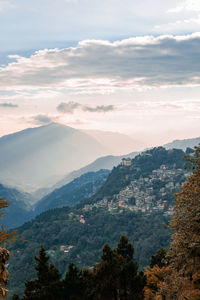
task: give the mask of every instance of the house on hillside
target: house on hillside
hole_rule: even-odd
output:
[[[131,166],[132,163],[130,158],[123,158],[121,164],[123,166]]]

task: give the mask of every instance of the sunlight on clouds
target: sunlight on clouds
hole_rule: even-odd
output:
[[[171,9],[167,10],[168,15],[170,15],[173,17],[173,21],[166,23],[167,24],[162,23],[158,25],[157,24],[154,28],[159,31],[169,32],[173,31],[174,32],[180,31],[185,32],[190,31],[194,31],[198,30],[200,23],[200,1],[198,0],[185,0],[180,2],[179,3],[179,4]]]
[[[155,37],[151,36],[141,37],[136,37],[114,42],[99,40],[86,40],[81,42],[75,47],[59,49],[46,49],[35,52],[32,56],[28,57],[14,56],[16,61],[9,64],[5,67],[0,67],[0,90],[31,90],[46,89],[69,90],[79,92],[86,91],[104,93],[122,89],[142,89],[175,86],[191,86],[200,85],[200,55],[199,51],[200,43],[200,33],[194,34],[178,36],[167,35]]]

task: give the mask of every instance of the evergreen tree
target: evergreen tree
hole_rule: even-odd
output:
[[[36,280],[26,281],[25,284],[24,296],[23,296],[22,300],[49,300],[62,299],[62,285],[59,272],[55,266],[51,263],[50,265],[48,262],[49,258],[46,254],[46,250],[45,250],[44,246],[41,246],[38,257],[35,257],[36,263],[35,268],[37,272],[37,278]]]
[[[64,299],[69,300],[73,299],[74,300],[81,300],[82,298],[83,291],[82,290],[83,286],[82,285],[82,280],[81,271],[73,264],[75,263],[70,263],[69,267],[64,280],[63,282],[64,288],[64,292],[63,290],[64,295]]]
[[[189,176],[186,183],[184,184],[180,193],[176,194],[176,204],[174,208],[174,214],[170,226],[174,230],[173,239],[168,255],[170,260],[170,265],[171,271],[169,276],[166,276],[165,283],[161,290],[161,294],[163,294],[167,300],[182,299],[196,300],[200,299],[200,147],[196,147],[195,153],[190,155],[188,159],[194,171],[192,175]]]
[[[117,299],[124,300],[138,300],[143,298],[143,289],[145,281],[143,273],[138,274],[138,267],[137,263],[133,259],[134,249],[125,236],[122,236],[118,245],[116,249],[112,250],[110,246],[106,244],[103,249],[102,258],[101,262],[94,266],[94,271],[96,286],[96,294],[94,299],[117,300]]]
[[[152,255],[150,266],[150,268],[152,268],[156,265],[160,268],[161,268],[167,265],[168,263],[167,256],[166,258],[167,252],[164,248],[162,248],[158,250],[155,255]]]

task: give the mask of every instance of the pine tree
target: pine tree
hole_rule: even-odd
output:
[[[96,286],[96,293],[94,299],[117,300],[117,299],[124,300],[138,300],[143,298],[143,289],[145,281],[144,280],[144,276],[142,272],[138,274],[138,267],[137,263],[133,259],[134,249],[125,236],[122,236],[118,245],[116,249],[112,250],[110,246],[106,244],[103,249],[102,258],[101,262],[94,266],[94,271]]]
[[[23,296],[22,300],[53,300],[58,299],[58,300],[62,299],[62,283],[60,279],[60,275],[58,269],[51,263],[52,264],[48,264],[49,258],[46,253],[44,246],[41,246],[38,258],[36,255],[35,259],[37,263],[35,266],[35,268],[37,272],[37,278],[36,280],[26,281],[25,284],[24,296]]]
[[[83,288],[82,284],[82,280],[81,271],[73,264],[75,263],[70,263],[68,269],[67,274],[66,272],[65,278],[63,282],[64,288],[64,299],[69,300],[71,299],[76,300],[82,299],[82,295],[83,293],[82,288]]]
[[[124,235],[119,238],[120,239],[119,243],[116,249],[117,254],[122,257],[122,263],[120,273],[120,299],[124,300],[131,299],[133,300],[136,299],[138,300],[143,298],[143,295],[141,291],[143,290],[144,284],[145,282],[143,272],[138,273],[138,265],[133,259],[134,252],[134,248],[132,244],[128,242],[128,238]]]

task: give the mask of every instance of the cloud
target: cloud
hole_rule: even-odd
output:
[[[109,105],[105,106],[106,105],[103,105],[94,107],[88,106],[83,106],[83,110],[85,111],[92,112],[109,112],[114,110],[114,106],[113,105]]]
[[[183,1],[177,6],[176,7],[169,10],[167,11],[170,13],[177,13],[183,11],[183,10],[190,11],[200,12],[200,4],[199,0],[185,0]]]
[[[63,102],[58,105],[57,108],[58,111],[64,113],[73,114],[75,110],[79,109],[83,111],[90,112],[96,112],[100,113],[103,112],[105,112],[103,113],[112,111],[116,108],[112,105],[107,105],[95,106],[83,105],[77,102],[70,101],[72,102],[65,103]]]
[[[0,107],[11,108],[16,108],[19,106],[17,104],[9,103],[0,103]]]
[[[6,0],[0,0],[0,13],[5,11],[6,10],[14,7],[14,6],[10,1]]]
[[[33,117],[33,121],[37,124],[40,125],[44,124],[48,124],[52,122],[53,122],[53,118],[49,117],[50,116],[39,114],[41,115],[37,115]]]
[[[75,47],[60,49],[47,49],[38,51],[33,55],[27,58],[16,56],[15,61],[4,67],[0,68],[0,90],[22,90],[47,89],[51,88],[59,90],[82,91],[108,91],[118,89],[123,89],[177,86],[187,86],[200,85],[200,33],[195,33],[190,35],[176,36],[168,35],[155,37],[151,36],[138,37],[112,42],[101,40],[85,40],[81,42]],[[72,106],[65,107],[66,111],[73,111],[73,103]]]
[[[59,112],[72,114],[76,109],[80,107],[80,104],[76,102],[70,101],[72,102],[64,103],[65,102],[60,103],[57,107],[57,109]]]

